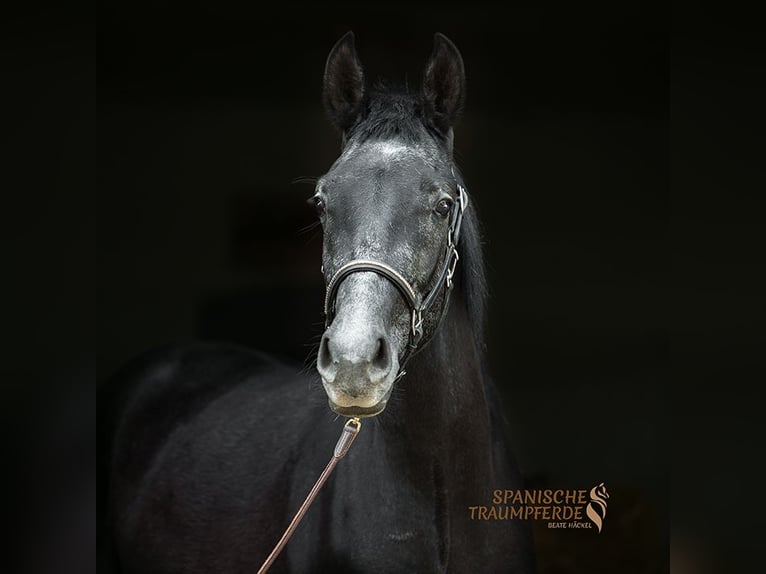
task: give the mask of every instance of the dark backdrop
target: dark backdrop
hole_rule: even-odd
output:
[[[466,115],[456,130],[456,153],[484,227],[491,293],[487,337],[490,368],[502,395],[516,453],[529,484],[584,488],[605,480],[612,494],[604,533],[536,530],[541,572],[659,572],[667,569],[667,429],[668,339],[665,326],[667,199],[668,65],[666,19],[660,7],[623,3],[586,7],[577,3],[504,6],[418,6],[381,3],[374,7],[276,4],[208,2],[172,6],[168,3],[111,5],[100,14],[98,76],[99,152],[99,379],[103,381],[129,358],[165,342],[205,338],[242,342],[304,362],[321,332],[322,278],[319,271],[320,239],[317,230],[301,231],[314,220],[305,202],[313,187],[295,180],[324,173],[338,152],[340,141],[324,118],[319,99],[325,55],[343,32],[352,28],[369,78],[382,76],[417,89],[434,31],[446,33],[462,51],[469,79]]]

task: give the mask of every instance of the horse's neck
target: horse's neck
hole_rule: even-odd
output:
[[[456,299],[451,302],[450,309],[432,340],[408,365],[408,373],[400,383],[387,408],[392,410],[390,419],[381,422],[381,429],[390,448],[407,450],[403,459],[415,464],[425,463],[440,464],[444,468],[466,465],[471,465],[477,470],[491,471],[489,412],[482,371],[481,357],[462,301]]]

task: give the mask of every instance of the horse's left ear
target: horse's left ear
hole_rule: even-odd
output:
[[[454,44],[442,33],[435,34],[433,51],[425,69],[422,91],[425,108],[426,117],[430,119],[438,130],[446,136],[459,117],[465,100],[465,74],[463,61],[460,53]]]

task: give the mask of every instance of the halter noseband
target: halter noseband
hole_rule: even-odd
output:
[[[436,282],[430,291],[424,297],[420,297],[407,279],[392,267],[381,262],[370,260],[354,260],[345,264],[337,270],[328,283],[324,302],[325,328],[329,327],[334,317],[337,294],[340,284],[350,275],[357,272],[373,272],[390,281],[400,293],[411,311],[411,325],[408,345],[401,358],[397,380],[406,374],[404,366],[416,351],[430,339],[423,340],[423,317],[431,308],[442,290],[446,292],[440,322],[447,308],[447,301],[453,285],[453,278],[459,257],[457,249],[464,211],[468,206],[468,196],[465,187],[457,182],[457,203],[451,211],[446,252],[443,263]]]

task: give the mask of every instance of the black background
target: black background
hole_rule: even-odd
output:
[[[537,530],[540,572],[659,572],[667,569],[668,517],[668,416],[669,340],[667,331],[668,137],[669,59],[666,17],[657,6],[626,4],[584,7],[578,4],[489,6],[388,4],[334,7],[280,3],[265,9],[256,3],[126,4],[111,6],[100,13],[98,71],[99,116],[98,167],[98,378],[102,381],[129,358],[161,343],[202,338],[237,341],[305,362],[321,330],[322,279],[318,269],[321,241],[317,230],[301,231],[314,220],[305,202],[313,187],[295,180],[323,174],[337,154],[340,140],[323,117],[319,96],[325,57],[336,39],[352,28],[369,79],[384,77],[416,89],[436,30],[447,34],[462,51],[468,75],[467,113],[456,129],[456,155],[484,225],[490,289],[487,341],[491,370],[502,395],[518,460],[531,485],[586,488],[604,480],[612,494],[604,533]]]
[[[261,248],[271,231],[253,232],[254,208],[283,219],[278,232],[311,221],[302,205],[268,204],[310,189],[284,183],[311,170],[324,171],[338,147],[319,111],[319,76],[325,53],[340,34],[353,27],[370,75],[380,72],[416,84],[435,29],[453,36],[466,56],[469,75],[469,112],[458,130],[458,153],[486,225],[494,296],[491,302],[490,361],[504,394],[523,469],[532,482],[562,485],[578,473],[606,478],[612,492],[607,530],[597,538],[537,532],[545,571],[651,571],[661,553],[668,507],[663,488],[669,458],[673,469],[673,572],[745,571],[762,555],[761,438],[764,329],[763,219],[765,100],[761,19],[738,6],[595,5],[485,6],[330,8],[156,2],[102,5],[97,15],[73,4],[4,6],[0,43],[4,143],[0,227],[3,291],[0,432],[2,436],[4,515],[12,527],[2,542],[6,571],[95,571],[92,541],[105,542],[102,520],[95,535],[94,387],[130,356],[160,342],[206,335],[256,342],[283,354],[305,357],[317,332],[317,288],[286,278],[280,288],[292,287],[290,325],[269,324],[276,337],[266,340],[247,318],[258,303],[249,296],[294,262],[315,282],[316,241],[292,236],[295,258],[285,257],[285,236],[276,238],[282,249]],[[273,100],[315,114],[311,124],[269,103],[279,129],[244,125],[234,156],[276,158],[271,141],[288,141],[279,178],[274,163],[257,172],[240,165],[249,182],[268,177],[290,192],[282,195],[243,185],[226,206],[210,211],[179,235],[163,213],[130,223],[142,200],[147,215],[163,197],[171,212],[188,205],[170,178],[154,181],[159,172],[201,170],[176,142],[191,140],[150,118],[182,117],[239,100],[256,110]],[[639,439],[631,422],[641,420],[632,389],[616,376],[652,362],[622,362],[616,350],[641,354],[627,343],[644,325],[669,333],[672,381],[672,433],[656,415],[667,403],[652,404],[651,429],[661,445]],[[663,163],[643,160],[671,151],[672,194],[646,184],[636,188],[662,233],[638,235],[653,240],[629,253],[623,283],[612,267],[612,251],[626,245],[615,220],[637,232],[637,217],[613,207],[630,205],[620,187],[656,166],[667,185]],[[173,269],[206,251],[193,239],[218,220],[217,243],[205,243],[220,264],[214,272],[183,273],[212,283],[178,285]],[[607,429],[580,428],[606,449],[584,446],[571,423],[590,400],[606,402]],[[646,313],[630,312],[638,297],[605,310],[631,280],[646,279]],[[225,170],[210,164],[210,195],[198,198],[207,210],[230,193]],[[642,139],[636,131],[605,130],[617,118],[659,122],[658,137]],[[613,394],[584,396],[585,384],[577,371],[614,384]],[[594,188],[585,177],[629,160],[645,168],[619,172],[619,164]],[[571,419],[547,413],[541,395],[550,403],[570,400]],[[561,276],[563,300],[547,297],[545,274]],[[229,141],[245,115],[237,112],[229,125],[214,117]],[[601,470],[613,459],[612,469],[634,478],[616,483]],[[157,133],[178,158],[174,166],[166,163]],[[622,154],[614,145],[632,141],[641,154]],[[579,221],[596,222],[590,244]],[[98,35],[98,106],[93,31]],[[596,336],[610,337],[614,344],[600,349]],[[156,248],[166,259],[145,264]],[[652,392],[666,390],[660,382],[643,385]],[[188,244],[164,245],[177,234]],[[582,155],[603,143],[588,163]],[[597,297],[587,298],[589,288],[602,285]],[[585,267],[585,254],[603,259]],[[109,438],[98,426],[99,448]],[[576,257],[569,246],[588,245]],[[643,512],[626,509],[638,499]],[[569,384],[573,395],[556,397]]]

